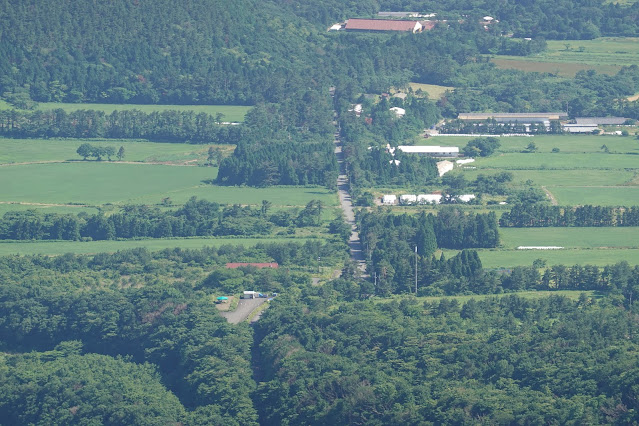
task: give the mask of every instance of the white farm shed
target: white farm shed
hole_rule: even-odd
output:
[[[397,197],[398,196],[390,194],[392,195],[383,195],[382,198],[382,204],[387,205],[393,205],[397,203]]]
[[[400,204],[405,205],[415,204],[417,201],[417,196],[413,194],[407,194],[403,195],[400,195]]]
[[[458,196],[458,199],[463,202],[469,202],[474,199],[476,198],[474,194],[465,194]]]
[[[389,109],[395,113],[396,117],[400,118],[404,116],[406,113],[405,109],[398,107],[393,107]]]
[[[438,204],[441,202],[442,196],[441,194],[420,194],[417,196],[417,200],[418,204]]]
[[[396,148],[405,153],[423,155],[434,157],[455,157],[459,156],[459,147],[426,146],[399,146]]]

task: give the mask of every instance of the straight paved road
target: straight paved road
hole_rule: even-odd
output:
[[[246,320],[253,311],[262,304],[268,300],[265,298],[256,298],[254,299],[240,299],[237,307],[234,311],[228,312],[220,312],[221,315],[226,318],[229,323],[236,324]]]
[[[334,151],[339,165],[339,173],[337,181],[338,193],[341,207],[344,213],[346,222],[351,226],[351,235],[349,239],[349,246],[352,259],[357,262],[359,268],[364,274],[366,270],[365,255],[362,249],[362,245],[356,228],[355,219],[351,196],[349,192],[349,182],[346,170],[346,165],[343,154],[341,141],[339,138],[339,133],[335,133],[335,147]]]

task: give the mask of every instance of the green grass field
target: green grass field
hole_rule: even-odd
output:
[[[184,191],[202,184],[203,180],[215,178],[216,172],[215,168],[128,164],[101,162],[79,162],[73,163],[31,164],[0,167],[0,181],[4,183],[0,201],[64,204],[75,203],[98,205],[109,203],[119,204],[136,203],[138,198],[145,197],[158,201],[176,191]]]
[[[547,188],[557,200],[559,205],[581,205],[586,204],[610,206],[626,206],[639,205],[639,186],[623,186],[601,187],[584,186],[566,187],[553,187],[549,186]]]
[[[573,300],[577,300],[583,292],[590,298],[596,299],[600,297],[600,294],[594,291],[561,290],[555,291],[525,291],[513,293],[490,294],[484,295],[441,296],[435,296],[417,297],[416,299],[421,302],[428,302],[430,303],[437,302],[442,299],[451,300],[457,300],[461,305],[472,299],[477,300],[482,300],[497,297],[499,298],[514,295],[518,297],[529,299],[539,299],[552,296],[560,296],[567,297]],[[372,298],[373,303],[382,303],[391,300],[400,300],[408,298],[415,299],[415,296],[398,295],[387,298]]]
[[[623,170],[589,170],[585,174],[583,170],[509,170],[513,175],[513,185],[517,186],[522,185],[528,180],[532,180],[535,186],[557,187],[558,186],[618,186],[626,184],[632,181],[635,176],[635,172]],[[503,171],[504,170],[486,169],[481,169],[465,169],[463,173],[467,180],[474,180],[479,174],[492,175]]]
[[[0,138],[0,164],[34,162],[78,161],[82,159],[76,152],[77,148],[83,143],[88,143],[98,146],[113,146],[116,151],[122,146],[125,150],[123,161],[144,162],[204,163],[207,159],[209,145],[200,145],[173,143],[158,143],[136,140],[91,139],[87,140],[81,139],[14,139]],[[216,147],[226,152],[232,151],[233,145],[217,145]]]
[[[303,243],[306,239],[274,238],[190,238],[186,239],[158,239],[114,241],[98,241],[84,242],[62,241],[14,242],[6,242],[0,241],[0,256],[19,254],[25,255],[30,254],[59,255],[67,253],[82,254],[91,254],[116,251],[144,247],[152,251],[178,247],[188,249],[197,249],[205,247],[218,247],[222,245],[236,245],[253,246],[259,243],[272,243],[294,241]]]
[[[478,169],[485,168],[526,170],[527,169],[571,169],[575,170],[594,169],[612,170],[627,169],[639,169],[639,156],[631,155],[598,153],[582,154],[560,153],[545,153],[507,153],[494,155],[490,157],[477,159],[472,165]]]
[[[539,259],[545,260],[549,266],[561,264],[566,265],[587,264],[603,266],[617,263],[624,260],[633,265],[639,265],[639,249],[564,249],[560,250],[477,250],[484,268],[508,268],[516,266],[530,266],[534,260]],[[455,253],[446,254],[447,259]]]
[[[175,204],[185,203],[192,196],[222,203],[259,205],[262,200],[269,200],[276,206],[303,206],[313,199],[319,199],[327,206],[337,205],[337,197],[333,192],[321,187],[274,187],[262,189],[247,187],[222,187],[204,183],[216,177],[217,169],[212,167],[193,167],[80,161],[72,163],[62,163],[15,165],[0,167],[0,182],[4,183],[0,196],[0,202],[42,203],[63,204],[77,203],[90,205],[115,204],[154,204],[169,196]]]
[[[417,90],[421,90],[427,93],[430,99],[440,99],[444,93],[448,90],[452,91],[456,88],[452,87],[435,85],[430,84],[416,83],[408,83],[415,93]]]
[[[547,50],[539,54],[527,57],[496,55],[492,60],[499,68],[514,69],[533,72],[545,72],[567,77],[573,77],[578,71],[593,69],[600,73],[615,74],[622,66],[639,65],[639,38],[609,37],[605,37],[592,40],[547,40]]]
[[[639,248],[639,227],[562,227],[560,228],[500,228],[499,230],[502,246],[507,249],[513,249],[519,246],[560,246],[568,248]]]
[[[156,111],[160,112],[168,110],[191,111],[198,113],[203,112],[214,116],[219,113],[223,114],[223,121],[234,122],[239,122],[243,121],[245,115],[251,107],[247,106],[221,105],[149,105],[127,104],[67,103],[38,103],[36,108],[40,110],[47,110],[60,108],[68,112],[79,110],[96,110],[108,113],[115,111],[132,110],[134,109],[149,113]],[[0,109],[10,109],[12,106],[0,100]]]

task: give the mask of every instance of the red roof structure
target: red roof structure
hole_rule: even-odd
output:
[[[429,31],[433,29],[436,26],[437,22],[438,21],[427,20],[425,21],[421,21],[422,29],[424,31]]]
[[[346,22],[345,30],[374,31],[401,31],[420,32],[423,25],[416,21],[400,20],[363,19],[353,18]]]
[[[271,263],[228,263],[226,264],[226,268],[231,269],[235,269],[241,267],[245,267],[250,266],[255,267],[260,269],[265,268],[272,268],[276,269],[279,267],[278,263],[274,262],[269,262]]]

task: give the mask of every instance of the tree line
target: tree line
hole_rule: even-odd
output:
[[[639,226],[639,207],[635,206],[631,207],[596,206],[588,205],[574,207],[570,206],[554,206],[537,203],[518,203],[513,206],[509,212],[504,212],[499,220],[500,226],[505,227],[592,227],[615,226]]]
[[[280,211],[268,214],[272,203],[264,200],[261,207],[257,208],[235,205],[222,205],[193,197],[179,209],[167,210],[141,205],[128,205],[123,207],[122,211],[107,216],[102,213],[91,215],[86,213],[72,214],[44,213],[37,210],[18,211],[5,213],[0,221],[0,239],[21,240],[102,240],[138,238],[159,238],[205,236],[234,236],[269,235],[275,226],[288,228],[293,234],[296,227],[320,226],[323,204],[316,200],[309,202],[305,208],[298,211]]]
[[[358,218],[360,237],[369,262],[368,268],[377,286],[374,290],[374,294],[406,293],[415,291],[415,272],[419,294],[425,294],[433,289],[427,289],[440,280],[465,281],[472,281],[481,275],[482,265],[475,251],[465,250],[448,260],[442,255],[438,258],[433,256],[437,248],[464,249],[484,247],[496,247],[500,241],[495,213],[481,214],[467,214],[458,208],[450,207],[441,210],[437,216],[423,213],[417,216],[399,215],[384,213],[362,212]]]
[[[206,113],[196,113],[192,111],[171,110],[147,113],[137,110],[114,111],[110,113],[93,110],[80,110],[69,112],[60,109],[28,111],[14,110],[0,110],[0,135],[19,138],[54,137],[87,138],[147,139],[152,141],[201,143],[236,144],[242,137],[242,126],[220,125],[220,119]]]

